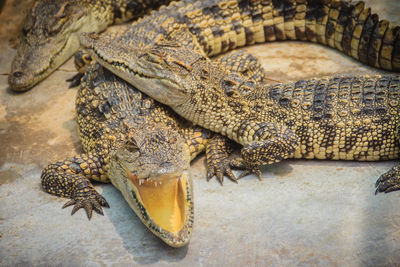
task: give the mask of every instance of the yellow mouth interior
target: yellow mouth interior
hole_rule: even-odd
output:
[[[154,182],[154,180],[140,181],[136,175],[129,174],[129,176],[139,195],[138,197],[144,207],[149,215],[158,226],[167,231],[172,233],[179,232],[183,227],[185,223],[185,209],[187,181],[187,177],[184,173],[179,180],[178,178],[163,177]]]

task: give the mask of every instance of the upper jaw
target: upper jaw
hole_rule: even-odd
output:
[[[11,71],[8,78],[8,81],[11,88],[16,91],[25,91],[33,87],[57,69],[57,67],[63,63],[63,61],[56,65],[49,63],[53,60],[50,58],[42,61],[48,62],[48,65],[43,66],[38,72],[36,68],[39,64],[25,62],[21,64],[13,63]]]
[[[17,70],[12,69],[11,73],[10,73],[8,78],[8,82],[11,88],[15,91],[25,91],[31,88],[38,83],[41,79],[34,79],[34,75],[27,75],[26,73],[19,70],[21,68],[17,68],[19,69]]]
[[[52,73],[57,67],[52,68],[50,65],[43,66],[39,72],[37,72],[37,69],[32,69],[34,64],[33,62],[28,64],[24,63],[20,64],[16,63],[12,67],[11,72],[8,78],[8,82],[11,88],[15,91],[25,91],[33,87],[41,81]]]
[[[129,82],[143,92],[149,95],[153,98],[165,104],[172,106],[181,104],[185,100],[183,95],[179,89],[179,85],[175,82],[175,78],[171,76],[168,79],[165,74],[165,70],[159,66],[154,65],[150,65],[142,60],[138,54],[140,55],[140,50],[134,51],[122,44],[118,44],[118,49],[108,49],[112,44],[112,40],[105,38],[100,35],[93,33],[80,34],[80,40],[82,45],[86,47],[88,51],[93,57],[97,61],[111,72]],[[122,55],[127,55],[127,57],[123,57]]]

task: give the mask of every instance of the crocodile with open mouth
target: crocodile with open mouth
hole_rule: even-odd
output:
[[[263,127],[254,128],[250,120],[247,126],[240,113],[242,106],[245,115],[253,116],[246,107],[254,108],[249,99],[257,103],[253,98],[257,93],[271,91],[267,88],[260,89],[253,80],[222,71],[220,66],[211,64],[207,56],[216,55],[234,48],[250,44],[276,40],[309,40],[335,47],[369,65],[399,71],[399,28],[389,26],[387,21],[380,21],[360,2],[354,5],[343,1],[237,1],[210,1],[199,2],[180,1],[165,7],[134,23],[127,31],[115,38],[100,37],[96,34],[89,34],[81,40],[98,62],[116,74],[148,93],[156,99],[176,107],[175,103],[184,108],[183,97],[193,109],[178,112],[203,126],[222,133],[242,144],[247,145],[246,141],[252,142],[254,136],[264,142],[264,133],[270,134],[274,145],[268,151],[267,159],[261,145],[242,150],[242,158],[231,161],[235,167],[241,162],[248,171],[259,173],[258,164],[275,162],[291,156],[298,146],[299,137],[292,133],[297,130],[276,123],[260,122]],[[74,179],[78,173],[82,173],[93,179],[106,178],[105,171],[97,165],[102,166],[98,156],[86,156],[49,166],[43,173],[44,188],[54,194],[73,196],[63,193],[71,188],[78,192],[77,200],[73,200],[67,204],[77,204],[73,211],[88,204],[79,203],[82,192],[92,192],[96,204],[92,205],[97,211],[101,210],[100,204],[106,205],[99,195],[94,194],[87,180],[78,183],[72,178],[70,186],[65,186],[65,175],[61,177],[59,172],[73,173]],[[157,179],[141,180],[134,170],[132,158],[138,148],[138,143],[130,133],[132,125],[125,123],[122,137],[107,133],[103,135],[96,134],[92,140],[99,140],[101,146],[106,141],[101,139],[105,136],[111,146],[107,146],[104,150],[108,156],[113,155],[105,165],[117,172],[106,170],[116,177],[125,177],[120,184],[115,177],[115,184],[121,191],[126,190],[120,185],[136,179],[138,184],[154,183]],[[167,228],[174,231],[184,224],[173,219],[173,226],[161,219],[162,227],[148,227],[159,237],[172,246],[181,246],[188,241],[175,241],[188,239],[161,235],[160,229]],[[143,204],[132,207],[147,226],[153,226],[148,221],[150,213],[157,214],[176,208],[157,209],[152,197],[143,214]],[[221,93],[214,98],[209,98],[203,86],[221,91],[231,98],[226,110],[228,114],[217,105],[229,99]],[[394,156],[397,146],[390,147],[387,156],[382,145],[376,149],[382,153],[382,158]],[[236,140],[231,134],[235,128],[230,128],[236,120],[243,124],[236,134]],[[358,150],[366,147],[352,146],[349,155],[358,156]],[[384,188],[384,180],[378,186],[379,191],[393,190],[393,186]],[[279,105],[275,105],[277,115],[287,115]],[[329,152],[332,148],[316,142],[320,149]],[[196,106],[208,100],[217,106]],[[147,133],[149,138],[139,140],[144,143],[150,140],[155,131]],[[97,144],[83,140],[81,141],[92,149]],[[312,87],[304,87],[304,92],[313,95]],[[309,99],[297,99],[295,103],[309,103]],[[92,100],[85,97],[82,103],[89,106]],[[392,142],[396,137],[392,133],[386,141]],[[204,100],[197,98],[200,93],[204,93]],[[174,198],[168,205],[179,202]],[[107,110],[109,104],[100,106]],[[164,139],[157,135],[155,141]],[[146,47],[157,44],[155,49]],[[256,107],[263,110],[263,103]],[[54,181],[62,181],[57,185],[53,185]],[[215,116],[221,118],[213,123]],[[126,195],[135,190],[128,189]],[[188,92],[194,97],[186,97]],[[189,118],[193,114],[197,119]],[[47,177],[52,177],[51,181],[47,181]],[[370,156],[362,151],[363,156]],[[260,101],[269,98],[261,97]],[[98,102],[94,101],[97,109]]]
[[[26,91],[45,78],[49,75],[74,54],[79,48],[79,43],[78,34],[85,32],[99,32],[104,30],[108,25],[125,21],[142,16],[151,10],[159,7],[160,5],[169,3],[169,0],[159,0],[155,1],[147,0],[58,0],[41,0],[36,1],[25,19],[24,24],[19,39],[19,43],[17,49],[17,53],[12,63],[11,70],[9,77],[9,84],[12,89],[18,91]]]
[[[103,214],[102,206],[108,207],[106,200],[96,191],[89,180],[110,182],[119,189],[126,200],[145,225],[148,228],[170,246],[177,247],[183,246],[189,242],[193,221],[193,196],[189,168],[190,160],[205,149],[207,159],[208,179],[215,175],[222,183],[224,175],[236,182],[229,164],[229,156],[232,150],[232,144],[226,139],[200,127],[195,126],[179,117],[169,108],[156,102],[96,63],[88,69],[82,80],[76,99],[76,109],[80,137],[85,153],[47,166],[42,173],[42,186],[45,191],[55,195],[72,198],[64,207],[74,205],[72,215],[81,208],[85,209],[90,220],[93,208],[97,213]],[[242,74],[259,82],[263,79],[261,66],[254,57],[241,51],[235,51],[220,58],[217,62],[232,73]],[[89,62],[85,54],[78,54],[76,58],[77,66],[83,66]]]

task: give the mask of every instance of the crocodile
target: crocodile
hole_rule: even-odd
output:
[[[158,11],[153,11],[147,16],[134,21],[126,31],[115,36],[88,34],[81,35],[80,40],[83,46],[88,48],[92,51],[93,55],[102,65],[113,64],[117,67],[125,61],[117,62],[119,52],[124,53],[131,49],[149,46],[168,41],[176,42],[187,48],[202,52],[206,56],[211,57],[243,46],[273,41],[294,40],[316,42],[336,49],[370,66],[400,72],[400,26],[390,26],[388,20],[382,20],[361,2],[354,3],[350,1],[330,0],[286,0],[282,1],[268,0],[231,0],[219,1],[215,0],[199,1],[182,0],[162,7]]]
[[[170,246],[179,247],[186,245],[189,241],[193,223],[193,200],[192,185],[189,173],[189,162],[198,154],[205,150],[207,160],[208,180],[215,175],[222,184],[224,175],[236,181],[229,164],[229,156],[232,150],[232,144],[226,139],[200,127],[195,126],[179,117],[169,108],[160,104],[139,91],[96,63],[89,67],[82,79],[76,99],[76,109],[80,139],[85,153],[47,166],[41,174],[42,187],[46,192],[59,196],[71,198],[63,207],[73,205],[72,214],[81,208],[85,209],[90,220],[93,210],[103,215],[102,207],[109,207],[107,202],[95,189],[90,181],[111,182],[122,194],[131,207],[148,229]],[[261,66],[254,57],[241,51],[234,51],[215,61],[233,74],[244,75],[260,82],[263,77]],[[81,68],[90,61],[86,54],[78,53],[75,59],[77,67]]]
[[[157,8],[161,5],[169,3],[169,0],[73,0],[41,0],[39,1],[34,1],[34,5],[27,14],[20,35],[17,49],[17,53],[12,63],[11,70],[8,81],[11,88],[17,91],[25,91],[31,88],[49,75],[74,54],[79,48],[79,44],[78,35],[83,32],[99,32],[104,30],[108,25],[122,22],[145,15],[150,10]]]
[[[379,19],[362,1],[352,5],[349,1],[313,0],[288,0],[282,1],[262,0],[227,0],[221,1],[211,0],[200,2],[189,0],[184,0],[172,4],[168,7],[156,12],[134,24],[119,41],[130,42],[135,39],[135,45],[151,43],[164,36],[176,38],[180,34],[173,34],[184,27],[192,34],[179,36],[186,42],[195,42],[210,56],[246,45],[279,40],[298,40],[316,42],[335,48],[366,64],[387,70],[400,71],[400,35],[399,27],[390,27],[388,21]],[[52,72],[78,49],[77,37],[78,32],[100,31],[116,20],[123,20],[133,16],[138,16],[153,8],[170,1],[135,1],[121,0],[95,1],[91,0],[75,1],[58,0],[49,4],[49,0],[37,1],[27,17],[22,31],[17,55],[13,61],[9,82],[12,89],[22,91],[29,89]]]
[[[230,74],[203,54],[175,43],[171,42],[150,47],[134,49],[125,54],[121,52],[115,60],[119,63],[118,68],[109,68],[115,73],[154,99],[169,106],[177,113],[189,121],[223,135],[243,146],[240,155],[232,161],[233,165],[241,165],[246,169],[238,178],[254,173],[261,179],[260,165],[271,164],[290,158],[369,161],[398,159],[400,150],[399,133],[400,126],[399,113],[400,75],[383,75],[339,76],[300,80],[296,82],[271,85],[257,83],[246,77]],[[400,165],[394,167],[378,179],[376,192],[389,192],[400,189]]]
[[[246,45],[277,40],[303,40],[320,43],[337,49],[368,65],[398,72],[400,68],[400,26],[389,26],[388,21],[382,20],[361,2],[354,3],[347,1],[307,1],[303,0],[291,1],[216,1],[207,1],[190,3],[186,1],[174,2],[143,18],[136,21],[122,34],[115,36],[92,34],[83,34],[80,38],[81,43],[94,58],[98,62],[111,71],[155,99],[170,106],[180,115],[196,124],[223,134],[244,146],[241,157],[234,161],[233,165],[242,165],[247,169],[239,178],[254,172],[261,178],[259,165],[276,162],[289,157],[298,157],[367,160],[390,159],[396,152],[397,146],[390,147],[391,157],[384,155],[385,145],[361,145],[359,138],[368,140],[370,136],[365,136],[354,128],[348,126],[347,130],[355,133],[348,149],[343,151],[343,140],[338,148],[336,138],[343,137],[340,130],[326,141],[323,133],[315,132],[321,135],[323,142],[314,140],[315,136],[307,130],[309,142],[301,139],[296,132],[297,128],[292,129],[279,120],[285,111],[290,118],[296,113],[291,113],[275,104],[277,118],[269,120],[267,104],[256,98],[253,104],[246,97],[247,91],[254,91],[254,82],[231,76],[210,63],[209,57]],[[295,103],[308,104],[312,110],[316,106],[308,99],[296,99]],[[349,124],[361,122],[350,117],[358,112],[342,119]],[[369,98],[363,94],[365,78],[359,78],[361,85],[355,84],[362,88],[360,97]],[[299,114],[299,122],[290,122],[295,125],[303,123],[301,110],[291,110]],[[393,142],[398,137],[393,134],[385,138],[385,142]],[[370,111],[365,111],[367,115],[362,114],[367,122],[373,119]],[[307,154],[299,153],[299,148],[313,151]],[[332,107],[328,110],[332,116],[339,112]],[[253,115],[253,107],[261,111],[261,115]],[[391,107],[383,105],[381,108],[385,114]],[[312,98],[313,90],[309,87],[307,94]],[[382,79],[376,78],[380,84],[391,77]],[[246,122],[245,116],[255,116]],[[385,122],[380,122],[373,126],[383,126]],[[388,100],[391,104],[398,103],[394,99]],[[366,110],[373,110],[375,106],[368,106]],[[344,103],[355,104],[350,99]],[[379,190],[386,191],[380,183]],[[217,93],[213,94],[211,88],[215,89]],[[332,144],[335,141],[335,152]],[[207,99],[213,103],[205,103]],[[324,80],[323,84],[330,81]]]

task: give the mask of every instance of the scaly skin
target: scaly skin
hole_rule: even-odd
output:
[[[88,48],[92,48],[96,58],[103,65],[117,63],[119,53],[127,54],[129,50],[156,44],[167,41],[177,42],[183,46],[203,53],[208,56],[213,56],[242,46],[272,41],[289,40],[298,40],[315,42],[332,47],[368,65],[394,71],[400,71],[400,26],[389,26],[388,20],[380,20],[376,14],[371,14],[370,8],[365,8],[363,2],[352,3],[345,1],[322,0],[318,1],[294,0],[274,1],[268,0],[194,1],[185,0],[177,2],[173,2],[167,7],[163,7],[147,16],[132,23],[128,30],[116,37],[103,36],[92,39],[87,35],[81,38],[82,44]]]
[[[42,173],[42,187],[51,194],[71,198],[63,207],[73,205],[72,214],[81,208],[85,209],[90,220],[93,210],[103,215],[102,206],[108,207],[108,203],[94,188],[89,180],[113,183],[121,192],[126,200],[145,225],[155,234],[170,246],[179,247],[189,243],[193,220],[193,208],[192,187],[188,172],[190,160],[206,149],[209,180],[215,174],[222,184],[225,173],[231,180],[236,181],[230,167],[228,158],[231,150],[226,138],[212,134],[207,130],[194,126],[177,116],[171,109],[156,102],[100,66],[96,64],[85,74],[77,96],[76,105],[80,137],[85,153],[48,166]],[[230,53],[219,59],[224,68],[232,72],[240,72],[259,81],[263,78],[261,67],[253,56],[240,52]],[[79,69],[91,59],[85,55],[79,54],[75,59]]]
[[[299,146],[298,137],[291,128],[280,122],[264,122],[262,118],[255,117],[258,121],[249,120],[249,126],[243,122],[242,114],[251,115],[246,107],[251,104],[241,100],[255,84],[251,81],[230,76],[209,66],[208,56],[213,56],[237,47],[274,40],[306,40],[331,46],[369,65],[393,71],[400,71],[400,26],[390,27],[387,21],[379,21],[378,16],[365,7],[363,2],[354,3],[342,1],[308,1],[303,0],[291,1],[212,1],[188,3],[184,1],[172,3],[147,17],[134,22],[128,30],[115,38],[105,35],[87,34],[80,37],[81,42],[98,62],[139,89],[157,100],[169,105],[182,116],[205,127],[222,133],[246,146],[242,151],[243,160],[236,160],[235,164],[243,163],[248,170],[244,175],[254,171],[261,177],[258,165],[275,162],[291,156]],[[231,106],[226,111],[217,106],[200,105],[208,98],[205,88],[224,87],[226,95],[233,97],[240,96],[239,100],[230,102]],[[269,142],[253,143],[253,137],[246,138],[246,134],[253,135],[257,133],[256,140],[273,138]],[[215,104],[220,97],[225,106],[227,96],[219,95],[208,100]],[[359,151],[352,151],[348,156],[361,160],[364,156],[358,158]],[[330,156],[332,148],[322,146],[322,150],[328,151],[326,157]],[[224,76],[229,78],[220,85],[215,83]],[[355,149],[370,149],[357,143]],[[244,124],[230,129],[228,124]],[[378,159],[368,154],[366,160]],[[209,76],[216,74],[213,79],[209,85]],[[204,99],[197,98],[197,94],[203,94]],[[390,136],[388,141],[392,142],[396,137]],[[219,120],[222,125],[216,124],[215,119]],[[182,104],[182,99],[191,102]],[[310,155],[320,154],[319,150]],[[260,127],[257,131],[251,127]],[[396,150],[390,147],[392,154]],[[342,160],[344,151],[340,151]],[[278,111],[283,109],[276,105]],[[179,113],[185,109],[186,114]],[[372,151],[376,154],[383,151]],[[245,112],[241,113],[242,105]]]
[[[78,34],[85,32],[99,32],[104,30],[108,25],[121,22],[144,15],[150,10],[157,8],[161,5],[170,2],[169,0],[158,0],[156,1],[144,0],[45,0],[36,1],[31,10],[27,15],[20,37],[16,55],[12,63],[11,70],[9,77],[9,84],[12,89],[18,91],[24,91],[29,89],[49,75],[74,54],[79,48]]]
[[[170,110],[161,106],[106,70],[95,64],[84,77],[76,99],[76,109],[79,128],[79,134],[85,153],[66,160],[49,165],[42,173],[42,186],[45,191],[60,196],[72,198],[64,207],[75,204],[72,214],[82,207],[86,209],[89,219],[93,209],[102,215],[101,206],[109,206],[104,198],[96,192],[88,179],[104,182],[112,182],[120,191],[131,207],[148,228],[170,246],[179,247],[189,243],[193,220],[193,197],[191,181],[188,175],[190,159],[202,150],[210,133],[200,128],[191,130],[182,123],[176,122]],[[188,132],[186,141],[177,128]]]
[[[372,161],[394,159],[399,158],[399,110],[400,76],[343,76],[310,80],[272,86],[261,85],[239,75],[232,75],[200,53],[175,44],[170,43],[153,47],[133,50],[128,54],[121,53],[117,61],[120,65],[114,71],[145,93],[160,102],[168,105],[180,115],[193,123],[222,134],[243,145],[240,159],[234,162],[241,162],[247,170],[240,177],[254,172],[261,178],[260,165],[274,163],[289,158]],[[388,192],[399,189],[399,171],[396,167],[377,181],[378,191]]]

